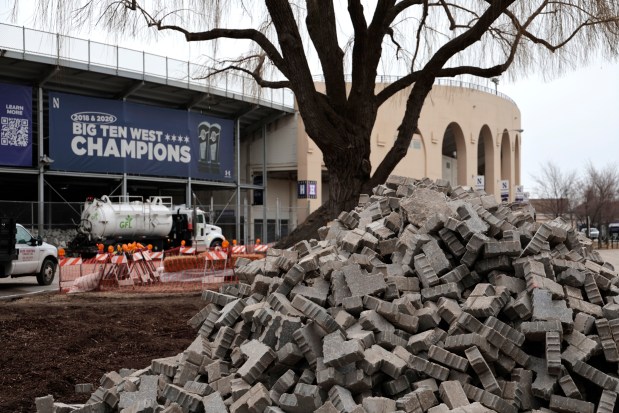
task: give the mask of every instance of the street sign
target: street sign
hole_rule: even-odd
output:
[[[500,191],[501,199],[503,202],[507,202],[509,198],[509,180],[501,180],[500,185]]]
[[[484,190],[485,188],[485,176],[483,175],[479,175],[475,177],[475,186],[476,190]]]
[[[518,202],[523,202],[524,200],[524,189],[523,185],[517,185],[515,188],[515,201]]]

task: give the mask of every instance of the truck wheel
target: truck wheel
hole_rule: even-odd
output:
[[[56,265],[53,261],[49,259],[45,259],[42,265],[40,273],[37,276],[37,281],[39,285],[50,285],[54,278],[56,269]]]
[[[211,248],[221,248],[222,245],[222,241],[220,239],[216,239],[212,241],[210,245]]]

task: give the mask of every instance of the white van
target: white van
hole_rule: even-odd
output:
[[[56,247],[52,245],[42,241],[41,237],[33,237],[28,230],[20,224],[3,220],[1,224],[5,226],[10,226],[15,225],[15,227],[10,229],[0,230],[1,245],[9,248],[4,248],[0,255],[0,278],[13,277],[35,276],[39,285],[49,285],[53,282],[58,265],[58,252]],[[9,246],[14,241],[14,249]]]

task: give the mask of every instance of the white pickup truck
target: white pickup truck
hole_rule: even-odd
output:
[[[41,237],[33,237],[28,230],[11,218],[0,218],[0,278],[13,277],[35,276],[39,285],[49,285],[53,282],[58,265],[58,252],[56,247],[52,245],[42,241]]]

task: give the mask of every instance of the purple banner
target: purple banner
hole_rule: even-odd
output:
[[[21,166],[32,166],[32,87],[0,83],[0,165]]]
[[[53,92],[49,94],[50,106],[50,157],[55,160],[49,169],[83,172],[121,172],[144,175],[187,177],[232,182],[234,166],[234,124],[232,120],[212,117],[184,110],[175,110],[134,103]]]

